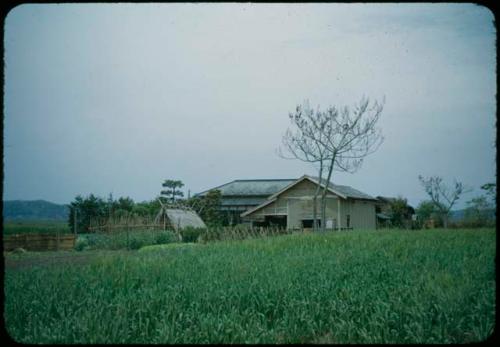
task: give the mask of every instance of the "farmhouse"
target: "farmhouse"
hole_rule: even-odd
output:
[[[290,229],[299,228],[312,228],[313,222],[313,196],[318,184],[317,177],[305,175],[296,179],[236,180],[214,188],[221,191],[221,211],[232,218],[229,224],[246,223],[256,226],[265,226],[276,225]],[[378,200],[371,196],[348,186],[329,184],[328,187],[326,214],[326,228],[357,228],[376,229],[376,224],[375,208]],[[317,202],[318,210],[317,218],[320,219],[320,198]],[[211,189],[196,195],[205,196]]]
[[[319,183],[316,177],[304,175],[271,196],[263,203],[241,214],[244,219],[257,226],[278,225],[288,229],[311,228],[313,224],[313,195]],[[328,188],[326,208],[326,228],[376,229],[375,207],[378,201],[373,197],[348,186],[336,185],[329,183]],[[317,202],[318,212],[320,209],[320,198]]]

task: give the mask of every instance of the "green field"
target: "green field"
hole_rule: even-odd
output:
[[[5,268],[5,323],[7,331],[14,340],[24,343],[400,343],[464,343],[484,340],[492,334],[495,321],[495,276],[496,232],[492,229],[472,230],[371,231],[331,232],[324,234],[299,234],[238,241],[146,247],[138,251],[100,251],[87,263],[64,261],[61,265]],[[29,252],[15,257],[30,257]],[[71,254],[82,256],[86,251]]]
[[[16,234],[31,233],[70,233],[72,232],[69,227],[67,221],[49,221],[40,220],[36,221],[4,221],[3,226],[3,233],[6,235]]]

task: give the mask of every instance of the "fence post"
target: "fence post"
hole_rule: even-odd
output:
[[[77,232],[77,209],[78,208],[74,207],[74,234],[76,238]]]
[[[156,238],[157,232],[151,228],[146,228],[147,231],[148,229],[151,233],[151,238],[152,242],[156,243]],[[144,224],[149,226],[149,224],[148,223]],[[143,219],[143,225],[145,221]]]

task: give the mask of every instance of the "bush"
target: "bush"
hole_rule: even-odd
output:
[[[137,249],[143,246],[147,245],[164,244],[178,241],[175,235],[171,231],[157,230],[129,230],[128,232],[125,230],[117,230],[110,233],[98,233],[82,235],[78,237],[86,241],[86,247],[93,249],[108,249],[112,250],[125,249]],[[81,248],[85,246],[77,246]]]
[[[173,242],[175,241],[175,236],[169,231],[157,231],[159,230],[151,232],[145,231],[129,232],[129,241],[128,248],[135,250],[140,248],[146,245],[163,244]]]
[[[105,233],[94,233],[90,234],[87,234],[79,236],[79,240],[81,238],[87,242],[88,248],[93,249],[117,249],[126,247],[126,239],[122,233],[107,234]]]
[[[87,239],[79,237],[76,241],[74,248],[77,251],[82,251],[87,248],[89,247],[89,243]]]
[[[414,220],[410,221],[410,229],[413,230],[419,230],[423,228],[423,226],[421,222],[422,221],[417,220]]]
[[[144,239],[138,238],[131,238],[129,242],[129,249],[136,250],[140,248],[146,244]]]
[[[182,242],[188,243],[189,242],[197,242],[199,237],[202,233],[206,232],[206,229],[202,228],[188,227],[182,229],[180,233],[182,237]]]
[[[156,244],[166,244],[174,242],[178,241],[177,240],[176,236],[171,232],[170,231],[167,231],[160,233],[156,236],[155,243]]]

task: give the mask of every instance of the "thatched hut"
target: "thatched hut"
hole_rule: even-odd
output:
[[[189,227],[202,228],[206,228],[206,226],[202,219],[193,211],[188,209],[174,208],[169,208],[165,206],[161,208],[155,219],[157,224],[164,225],[164,229],[172,229],[178,231],[184,228]]]

